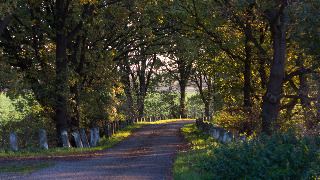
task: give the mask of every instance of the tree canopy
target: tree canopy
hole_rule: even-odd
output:
[[[178,84],[180,97],[177,113],[182,117],[187,117],[186,86],[194,86],[203,102],[205,115],[223,111],[231,115],[236,114],[240,117],[236,121],[238,130],[249,134],[254,131],[269,134],[291,128],[299,129],[305,134],[309,135],[320,130],[320,92],[319,65],[320,43],[319,35],[320,3],[312,0],[301,1],[281,0],[268,1],[232,0],[146,0],[134,1],[112,0],[108,1],[94,0],[34,0],[30,1],[21,0],[0,2],[0,50],[1,90],[12,98],[24,96],[40,105],[43,112],[41,116],[54,123],[57,134],[64,130],[74,130],[83,127],[89,127],[106,122],[143,117],[147,95],[176,83]]]

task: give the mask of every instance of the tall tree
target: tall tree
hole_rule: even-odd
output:
[[[263,97],[262,110],[262,131],[267,134],[270,135],[273,131],[277,130],[276,124],[279,111],[280,100],[281,94],[283,90],[283,86],[286,56],[286,28],[287,18],[285,12],[288,5],[286,0],[275,0],[273,5],[265,11],[265,16],[269,22],[271,34],[273,45],[273,57],[269,79],[267,87],[267,91]]]
[[[187,118],[186,111],[186,88],[190,79],[196,58],[198,53],[199,53],[200,47],[198,44],[196,39],[190,39],[186,36],[181,34],[174,38],[173,44],[171,45],[172,51],[166,56],[170,59],[163,61],[166,68],[172,77],[178,82],[180,90],[180,104],[179,113],[182,118]]]

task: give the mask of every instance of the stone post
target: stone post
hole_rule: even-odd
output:
[[[228,131],[227,136],[228,134],[227,139],[226,143],[227,142],[233,142],[233,137],[234,139],[233,135],[234,137],[233,132],[229,131]]]
[[[90,147],[85,131],[82,129],[80,129],[80,135],[83,145],[84,148],[90,148]]]
[[[76,130],[72,133],[74,134],[74,138],[77,148],[83,148],[83,144],[81,140],[80,135],[78,130]]]
[[[10,134],[10,142],[12,151],[18,151],[19,150],[18,147],[18,137],[16,132],[14,132]]]
[[[40,130],[39,134],[40,144],[40,148],[43,148],[48,149],[47,137],[46,132],[45,130]]]
[[[219,131],[219,135],[218,139],[219,141],[223,141],[224,133],[225,132],[223,128],[219,127],[218,130]]]
[[[240,141],[245,141],[246,140],[246,136],[245,135],[241,135],[240,137]]]
[[[105,137],[107,138],[111,137],[110,132],[110,125],[108,124],[106,125],[105,126]]]
[[[95,147],[96,145],[95,130],[93,127],[90,131],[90,143],[91,147]]]
[[[234,134],[234,142],[238,142],[240,137],[239,134]]]
[[[68,135],[67,131],[63,130],[61,133],[61,134],[62,139],[63,147],[71,147],[68,137]]]
[[[95,140],[96,143],[100,142],[100,136],[99,127],[95,127],[94,131],[95,135],[94,134]]]
[[[114,133],[114,123],[112,121],[110,125],[110,130],[112,136]]]

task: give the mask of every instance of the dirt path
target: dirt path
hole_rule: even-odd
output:
[[[75,161],[65,161],[59,162],[54,166],[46,168],[30,174],[25,177],[21,177],[18,179],[26,179],[30,180],[39,179],[91,179],[134,180],[145,180],[150,179],[155,180],[172,179],[171,172],[173,165],[173,160],[178,149],[182,142],[182,140],[179,136],[179,129],[184,125],[194,122],[192,121],[177,121],[163,124],[158,124],[146,126],[136,131],[129,137],[112,148],[101,152],[101,153],[88,159],[84,159]]]

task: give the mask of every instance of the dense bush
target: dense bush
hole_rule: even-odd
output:
[[[228,110],[217,112],[217,113],[213,118],[212,123],[235,133],[241,134],[245,134],[249,136],[253,134],[258,134],[261,130],[261,122],[259,117],[261,113],[257,110],[252,110],[249,112],[244,112],[241,110],[237,110],[233,109],[233,110],[228,109]]]
[[[1,104],[0,109],[0,150],[10,150],[9,139],[10,133],[14,132],[18,132],[19,148],[34,147],[39,147],[39,132],[42,128],[47,131],[47,136],[50,146],[56,146],[56,139],[54,126],[53,122],[48,118],[45,115],[42,108],[35,101],[34,104],[29,104],[33,101],[27,101],[27,99],[20,97],[15,100],[11,100],[4,95],[6,94],[0,94],[0,100]]]
[[[319,137],[314,137],[313,140],[296,136],[292,131],[284,134],[278,134],[268,137],[263,135],[256,139],[244,142],[223,144],[217,143],[212,143],[212,140],[206,136],[198,136],[198,138],[203,140],[193,140],[193,142],[201,142],[201,145],[193,143],[194,147],[196,147],[190,154],[188,162],[193,162],[188,164],[192,170],[197,172],[201,175],[199,179],[315,179],[320,177],[320,160],[319,155],[320,141]],[[194,134],[199,134],[196,129],[195,131],[189,131],[187,136],[194,136]]]

